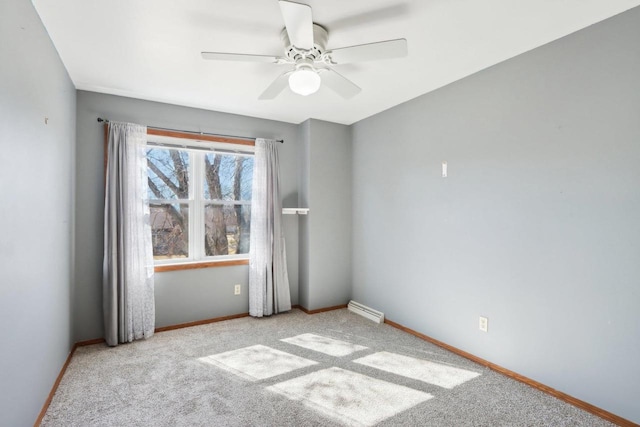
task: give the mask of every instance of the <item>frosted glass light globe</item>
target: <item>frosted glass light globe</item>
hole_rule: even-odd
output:
[[[321,79],[318,73],[311,68],[303,67],[299,68],[290,75],[288,80],[290,89],[295,93],[305,96],[315,93],[319,88],[321,83]]]

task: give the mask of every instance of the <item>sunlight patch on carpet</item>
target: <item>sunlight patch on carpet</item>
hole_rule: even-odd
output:
[[[332,367],[279,383],[266,389],[285,396],[292,400],[300,401],[309,407],[321,413],[347,425],[358,426],[371,426],[427,400],[432,399],[432,395],[406,387],[394,384],[340,368]]]
[[[450,389],[480,375],[480,373],[424,360],[387,352],[379,352],[353,361],[353,362],[378,369],[387,372],[439,386],[445,388]]]
[[[200,361],[213,365],[249,380],[254,381],[269,378],[299,369],[317,364],[318,362],[313,361],[262,345],[261,344],[199,358]]]
[[[367,347],[314,334],[306,333],[291,338],[281,339],[281,341],[291,344],[336,357],[340,357],[348,355],[358,351],[367,349]]]

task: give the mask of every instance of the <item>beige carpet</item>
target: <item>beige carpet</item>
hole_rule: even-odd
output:
[[[311,315],[294,311],[263,319],[244,318],[156,334],[151,339],[111,348],[101,345],[82,347],[77,350],[43,421],[42,426],[345,426],[608,426],[612,424],[527,386],[384,324],[380,325],[343,310]]]

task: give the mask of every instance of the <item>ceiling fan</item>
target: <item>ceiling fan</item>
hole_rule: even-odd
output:
[[[332,65],[374,60],[403,57],[407,55],[407,40],[402,38],[328,50],[326,48],[328,33],[326,29],[313,22],[311,6],[284,0],[278,0],[285,25],[281,33],[281,38],[284,44],[284,56],[278,56],[214,52],[202,52],[202,58],[209,60],[242,61],[282,64],[292,64],[294,68],[277,77],[258,98],[262,100],[272,99],[279,95],[288,85],[293,92],[305,96],[314,93],[324,84],[346,99],[353,97],[360,92],[361,88],[331,68]]]

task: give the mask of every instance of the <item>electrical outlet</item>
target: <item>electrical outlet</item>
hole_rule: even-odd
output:
[[[484,332],[488,332],[488,318],[481,316],[479,318],[479,329]]]
[[[241,284],[236,284],[234,287],[234,295],[240,295],[241,293]]]

